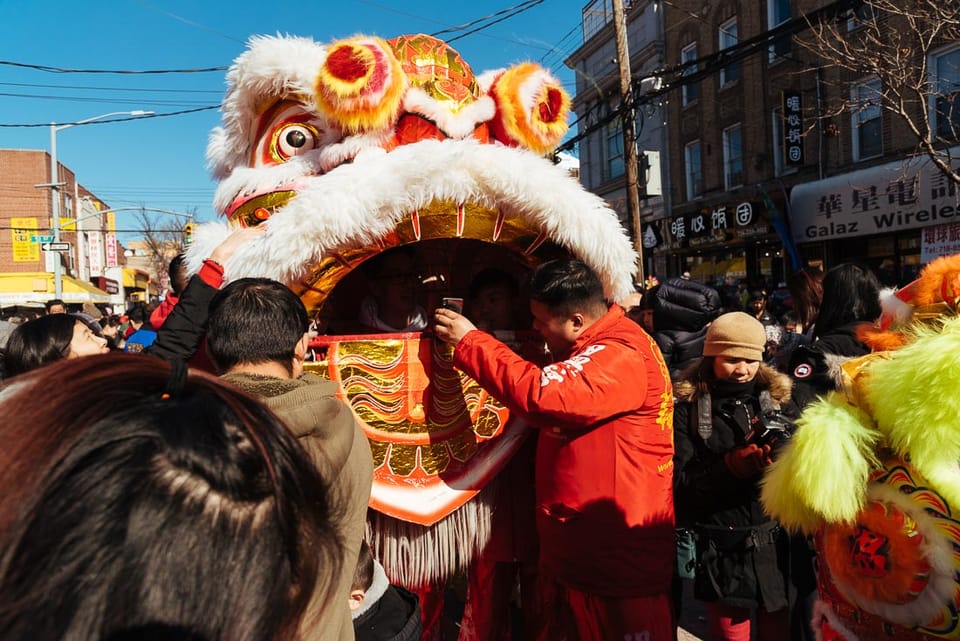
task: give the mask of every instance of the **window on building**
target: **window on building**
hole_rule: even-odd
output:
[[[864,2],[849,10],[847,21],[847,30],[852,31],[861,28],[874,20],[874,15],[873,6]]]
[[[934,131],[937,138],[951,142],[960,140],[960,47],[954,47],[934,55],[930,65],[931,71],[934,76],[930,84],[932,91],[931,99],[933,110]]]
[[[853,157],[856,161],[882,155],[882,93],[881,84],[879,79],[874,78],[856,83],[851,87],[851,122]]]
[[[738,43],[738,29],[737,18],[733,17],[720,25],[718,36],[718,49],[721,51],[735,47]],[[720,88],[736,82],[740,79],[740,62],[734,62],[728,64],[720,70]]]
[[[723,146],[724,178],[725,188],[730,189],[743,184],[743,162],[742,131],[740,123],[724,129],[722,138]]]
[[[608,180],[621,176],[625,173],[624,160],[624,148],[622,128],[618,117],[606,125],[605,147],[606,157],[606,174],[605,179]]]
[[[680,81],[684,83],[681,90],[682,94],[681,101],[682,106],[686,106],[698,100],[699,98],[699,81],[691,82]],[[697,59],[697,43],[693,42],[684,47],[681,51],[681,64],[691,63]],[[684,68],[683,75],[685,76],[690,75],[698,71],[698,65],[693,65]]]
[[[767,0],[767,20],[768,30],[772,30],[785,23],[791,19],[791,7],[790,0]],[[769,61],[774,62],[789,54],[791,50],[791,37],[788,35],[784,35],[775,40],[769,50]]]
[[[701,143],[696,141],[686,145],[684,150],[685,166],[686,188],[686,199],[691,200],[696,198],[703,194],[702,175]]]

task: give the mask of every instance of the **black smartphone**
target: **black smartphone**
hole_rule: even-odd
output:
[[[464,299],[459,297],[443,297],[441,300],[441,307],[447,309],[454,311],[459,314],[463,314]]]

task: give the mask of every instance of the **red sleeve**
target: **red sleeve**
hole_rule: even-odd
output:
[[[636,409],[643,403],[647,382],[647,374],[640,354],[617,340],[601,340],[585,347],[565,361],[540,368],[517,355],[507,346],[485,332],[471,330],[456,346],[454,364],[474,379],[492,395],[513,410],[541,425],[580,430],[616,415]]]
[[[218,290],[223,282],[224,267],[211,259],[206,259],[198,274],[201,279],[208,285]]]

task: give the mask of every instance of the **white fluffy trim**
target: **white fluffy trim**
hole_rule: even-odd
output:
[[[304,176],[299,194],[266,222],[268,232],[238,250],[225,266],[228,278],[265,277],[289,283],[299,278],[329,252],[372,244],[392,231],[397,223],[412,211],[435,201],[470,202],[525,219],[532,227],[542,229],[549,238],[592,266],[601,277],[608,299],[621,301],[633,292],[632,279],[638,257],[615,212],[602,199],[589,192],[557,166],[528,151],[467,140],[424,141],[384,153],[361,152],[353,162],[322,175]],[[256,185],[258,172],[241,168],[218,189],[217,202],[228,202],[244,185]],[[218,225],[206,233],[196,233],[198,241],[190,251],[190,266],[196,269],[207,241],[225,236],[227,229]]]
[[[497,494],[498,480],[494,479],[471,500],[433,525],[425,526],[400,520],[373,510],[368,511],[367,538],[375,558],[380,559],[391,583],[415,591],[425,585],[442,584],[459,571],[465,570],[490,539],[490,527],[493,511],[493,503]]]

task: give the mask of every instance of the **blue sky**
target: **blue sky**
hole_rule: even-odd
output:
[[[53,73],[6,63],[86,70],[125,70],[200,69],[228,66],[243,50],[250,35],[279,33],[311,37],[320,42],[361,33],[389,37],[409,33],[432,33],[467,23],[520,4],[523,0],[432,3],[391,0],[254,1],[140,0],[0,0],[0,24],[4,25],[0,51],[0,148],[49,150],[49,122],[69,123],[111,112],[147,109],[162,114],[219,105],[225,85],[225,72],[158,74]],[[211,203],[215,186],[206,171],[204,151],[209,131],[219,123],[219,110],[211,109],[190,114],[70,127],[57,133],[58,159],[75,172],[78,181],[113,207],[140,206],[196,213],[201,222],[215,218]],[[527,11],[453,43],[476,73],[529,59],[552,69],[572,95],[574,77],[561,61],[580,44],[580,15],[587,0],[544,0]],[[118,214],[118,229],[137,229],[135,216]]]

